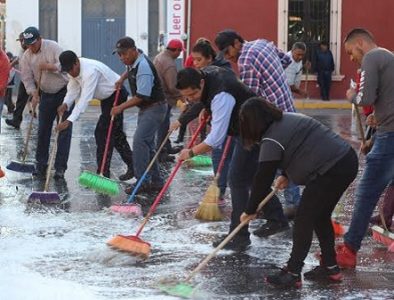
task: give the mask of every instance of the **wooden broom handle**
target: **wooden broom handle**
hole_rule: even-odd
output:
[[[26,163],[25,162],[28,152],[28,147],[31,134],[32,130],[32,128],[34,117],[34,112],[30,103],[30,107],[32,111],[28,129],[26,136],[26,139],[24,147],[23,154],[22,163]],[[32,97],[30,96],[28,100],[30,102]]]
[[[206,257],[189,275],[185,280],[185,282],[187,282],[191,280],[200,270],[208,264],[208,263],[217,253],[219,251],[237,234],[244,226],[250,222],[250,220],[248,219],[242,222],[223,240],[213,251],[213,252]],[[256,211],[257,214],[269,200],[273,197],[277,190],[275,187],[260,203]]]
[[[227,153],[228,154],[232,139],[232,136],[228,136],[226,140],[225,146],[221,157],[217,171],[215,176],[215,180],[216,182],[219,178],[221,173],[224,166],[224,163],[227,157]]]
[[[50,155],[50,159],[47,168],[46,175],[46,179],[45,183],[44,192],[48,192],[49,188],[49,186],[51,170],[53,166],[54,160],[57,150],[57,144],[59,133],[59,131],[56,131],[55,137],[52,149]]]
[[[112,132],[113,125],[115,116],[113,115],[112,114],[109,127],[107,132],[105,148],[102,160],[100,171],[100,175],[103,176],[105,166],[107,158],[107,156],[109,148],[110,140]],[[120,89],[119,87],[116,91],[115,98],[113,105],[113,107],[117,106],[118,101],[120,93]]]
[[[365,137],[365,133],[362,125],[360,113],[358,107],[358,105],[354,104],[354,109],[356,114],[357,124],[361,137],[363,145],[366,141]]]

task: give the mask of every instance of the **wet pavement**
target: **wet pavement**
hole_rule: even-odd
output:
[[[144,261],[108,248],[104,242],[118,234],[134,234],[141,219],[123,217],[108,211],[109,205],[127,200],[127,195],[123,193],[115,197],[99,195],[78,185],[77,179],[82,170],[96,170],[94,130],[99,108],[89,107],[83,118],[74,125],[71,153],[65,180],[51,181],[49,190],[59,192],[63,204],[53,207],[31,206],[26,203],[31,191],[41,191],[45,183],[30,176],[6,170],[6,178],[0,179],[0,299],[178,299],[163,294],[156,288],[161,279],[170,277],[185,278],[212,249],[211,242],[218,236],[227,232],[227,221],[209,223],[195,220],[193,216],[208,186],[212,181],[212,171],[208,169],[193,169],[182,167],[176,176],[161,204],[141,235],[142,239],[152,244],[152,255]],[[252,246],[244,253],[236,254],[230,251],[222,251],[193,280],[197,288],[194,298],[199,299],[394,299],[394,254],[389,252],[369,236],[364,241],[356,270],[344,271],[344,281],[339,284],[326,284],[304,281],[301,290],[287,290],[275,289],[264,283],[264,277],[285,264],[291,249],[291,230],[265,239],[252,236]],[[307,110],[304,112],[317,118],[347,139],[356,147],[360,141],[351,134],[350,110]],[[3,167],[22,150],[28,122],[24,120],[20,132],[8,127],[2,118],[2,132],[0,136],[0,163]],[[354,198],[354,184],[348,190],[337,210],[341,222],[349,224]],[[115,178],[124,173],[126,168],[115,150],[111,167],[111,175]],[[136,110],[132,110],[125,115],[126,132],[131,142],[136,122]],[[306,259],[304,271],[309,270],[318,263],[312,254],[319,248],[314,240],[310,254]],[[139,198],[146,212],[153,198]],[[33,158],[36,141],[33,134],[29,158]],[[162,169],[166,174],[172,169],[170,164]],[[256,220],[250,227],[257,227],[263,220]],[[228,195],[226,213],[230,212]],[[34,133],[38,129],[35,122]]]

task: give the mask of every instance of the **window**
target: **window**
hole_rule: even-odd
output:
[[[57,10],[57,0],[39,0],[39,27],[40,33],[43,38],[52,40],[57,41],[57,25],[58,21]]]
[[[341,39],[340,41],[341,21],[341,16],[342,0],[279,0],[278,11],[278,47],[285,51],[289,51],[295,41],[302,41],[306,43],[308,50],[305,58],[312,62],[321,41],[325,41],[329,43],[330,50],[333,54],[335,65],[335,72],[333,78],[335,81],[343,78],[339,76]]]

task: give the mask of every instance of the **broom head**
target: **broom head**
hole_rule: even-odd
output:
[[[219,198],[220,194],[220,190],[217,185],[215,181],[209,187],[207,191],[204,196],[203,200],[200,204],[194,217],[200,220],[213,221],[218,221],[223,220],[223,216],[219,208],[218,203]]]
[[[344,235],[345,233],[345,229],[337,220],[333,219],[330,221],[332,221],[333,231],[334,229],[335,236],[339,237]]]
[[[389,247],[389,250],[394,250],[393,247],[394,249],[393,243],[394,245],[394,233],[391,232],[386,230],[379,226],[375,225],[371,227],[372,231],[372,237],[377,241]]]
[[[57,192],[33,192],[29,197],[27,201],[28,204],[59,204],[61,201],[59,196]]]
[[[193,157],[192,158],[185,161],[186,165],[189,167],[208,167],[212,166],[212,159],[210,156],[202,155],[198,155]]]
[[[114,196],[118,195],[120,192],[119,184],[115,181],[108,178],[92,172],[87,171],[83,171],[80,176],[79,178],[79,182],[81,185],[92,189],[98,193]]]
[[[128,204],[124,204],[112,205],[110,208],[111,211],[115,213],[119,213],[123,215],[135,217],[138,217],[142,216],[142,209],[140,204],[136,203],[132,203]]]
[[[172,285],[168,284],[161,284],[157,287],[165,293],[170,295],[179,297],[184,298],[191,298],[193,295],[194,291],[194,287],[189,284],[185,283],[177,283]]]
[[[108,245],[113,248],[117,250],[124,251],[136,256],[141,256],[145,258],[146,258],[150,255],[150,251],[151,247],[149,243],[145,242],[138,237],[136,236],[129,236],[117,235],[108,241],[107,244]]]
[[[12,161],[5,167],[9,170],[16,171],[14,172],[28,173],[32,173],[35,171],[35,167],[34,164],[30,163],[23,162],[17,161]]]
[[[0,166],[0,178],[4,177],[5,175],[5,173],[1,168]]]

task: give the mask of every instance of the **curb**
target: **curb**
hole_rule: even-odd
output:
[[[318,100],[304,100],[300,99],[302,100],[295,100],[294,102],[295,108],[300,110],[305,109],[351,109],[352,107],[351,103],[348,102],[343,100],[324,101]]]

